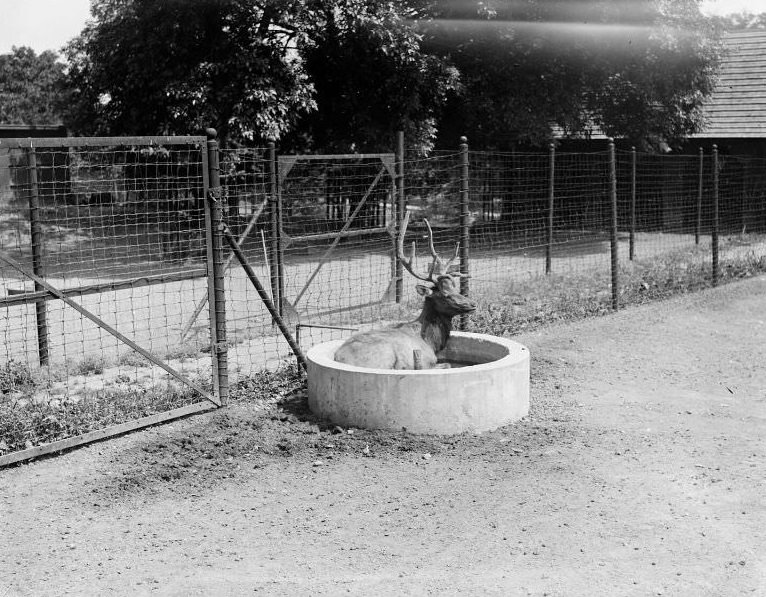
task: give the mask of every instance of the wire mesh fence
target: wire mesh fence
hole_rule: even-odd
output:
[[[555,318],[556,311],[576,303],[601,312],[643,296],[656,296],[675,285],[687,289],[766,269],[766,160],[707,152],[696,155],[659,155],[605,148],[591,153],[472,151],[466,145],[424,156],[411,152],[325,156],[277,155],[274,146],[218,150],[214,141],[200,137],[91,139],[0,141],[0,335],[4,344],[1,373],[0,462],[3,454],[109,425],[226,398],[226,385],[294,357],[293,340],[304,349],[318,342],[348,336],[354,329],[417,317],[422,301],[414,289],[418,281],[397,263],[397,242],[405,207],[411,214],[402,247],[407,256],[414,250],[413,269],[426,273],[432,258],[426,219],[432,230],[435,251],[472,275],[462,288],[483,305],[466,325],[503,334],[523,327],[492,327],[494,314],[520,321]],[[67,427],[61,408],[84,409],[85,424]],[[229,251],[225,235],[235,238],[244,262]]]
[[[196,298],[207,292],[203,180],[204,138],[165,139],[161,146],[149,139],[117,139],[0,141],[1,198],[0,205],[0,280],[4,291],[0,301],[0,336],[2,340],[0,454],[56,440],[206,401],[195,389],[210,389],[211,359],[196,358],[202,345],[182,343],[179,331]]]

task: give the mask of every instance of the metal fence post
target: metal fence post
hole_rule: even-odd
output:
[[[282,303],[281,296],[282,284],[281,280],[282,266],[280,257],[281,249],[281,224],[278,185],[277,187],[276,153],[274,141],[269,141],[267,145],[268,188],[270,223],[270,238],[268,260],[269,258],[270,284],[272,299],[278,313],[282,316]]]
[[[228,362],[226,324],[223,245],[223,229],[224,231],[219,149],[216,130],[211,128],[206,130],[207,138],[207,163],[202,166],[208,169],[208,188],[206,194],[207,251],[209,307],[210,311],[211,341],[215,390],[222,406],[228,403]]]
[[[28,197],[30,226],[32,249],[32,272],[41,278],[45,277],[43,264],[44,256],[44,239],[40,221],[39,204],[38,166],[34,146],[28,150],[28,162],[30,173],[30,192]],[[48,333],[46,304],[43,299],[35,303],[39,364],[46,367],[49,363]],[[35,292],[45,291],[43,287],[35,280],[34,285]]]
[[[552,248],[554,240],[554,206],[555,184],[555,146],[552,142],[549,146],[549,165],[548,188],[548,202],[547,225],[547,238],[545,260],[545,273],[550,275],[552,267]]]
[[[615,147],[614,140],[610,138],[608,146],[609,160],[609,177],[610,187],[609,191],[610,207],[610,238],[611,260],[611,284],[612,308],[616,311],[619,307],[619,289],[618,266],[618,246],[617,223],[617,187],[616,166]]]
[[[470,229],[471,224],[470,217],[469,192],[469,149],[467,137],[463,136],[460,139],[461,171],[460,202],[460,272],[464,275],[460,278],[461,282],[460,291],[465,297],[469,296],[469,279]],[[464,313],[460,318],[460,329],[465,331],[467,324],[468,316]]]
[[[635,255],[635,242],[636,220],[637,181],[636,172],[637,174],[637,155],[635,147],[634,145],[631,149],[631,192],[630,215],[629,249],[629,260],[632,261]]]
[[[698,183],[697,203],[696,208],[695,239],[695,244],[699,245],[701,232],[702,207],[703,193],[704,154],[704,150],[701,146],[699,149],[699,160]]]
[[[396,196],[394,199],[394,208],[395,232],[392,249],[395,261],[395,300],[397,303],[401,302],[403,293],[403,270],[402,265],[396,257],[397,236],[401,233],[401,228],[406,209],[406,205],[404,183],[404,131],[397,131],[396,160]]]
[[[713,179],[712,218],[711,240],[712,256],[712,285],[716,287],[719,277],[719,240],[718,236],[719,230],[719,157],[717,145],[713,145],[712,151],[713,157]]]

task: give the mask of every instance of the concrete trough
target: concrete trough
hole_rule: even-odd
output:
[[[334,361],[334,353],[344,341],[340,340],[320,344],[307,351],[308,371],[308,400],[312,412],[342,426],[372,429],[405,430],[413,433],[438,434],[476,433],[491,430],[520,419],[528,414],[529,403],[530,356],[527,348],[515,341],[483,334],[452,332],[444,356],[447,361],[467,365],[448,369],[402,370],[362,368]]]

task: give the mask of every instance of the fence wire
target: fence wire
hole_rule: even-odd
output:
[[[164,145],[105,143],[71,139],[52,146],[3,142],[0,148],[0,251],[5,258],[0,264],[0,337],[4,346],[0,379],[3,412],[0,421],[0,453],[24,448],[190,404],[202,400],[196,392],[107,331],[107,325],[134,342],[169,367],[209,389],[210,385],[210,357],[200,358],[200,347],[210,344],[209,335],[192,344],[180,338],[184,322],[194,308],[194,300],[207,292],[202,144]],[[49,293],[29,273],[62,292],[104,324],[100,325]],[[71,429],[72,412],[80,423]]]
[[[413,152],[331,156],[277,156],[273,147],[222,150],[219,155],[220,197],[223,219],[289,330],[304,350],[316,343],[349,335],[353,330],[416,317],[422,305],[414,277],[397,266],[395,237],[405,205],[411,216],[403,246],[407,255],[414,246],[414,269],[425,274],[431,261],[426,219],[431,226],[435,248],[443,258],[451,258],[462,240],[458,263],[471,274],[469,292],[483,307],[467,321],[471,328],[513,334],[531,320],[549,321],[574,305],[583,312],[605,312],[617,304],[659,296],[675,288],[688,289],[766,271],[766,159],[726,155],[661,155],[630,151],[585,153],[467,151],[464,147],[423,156]],[[204,138],[59,140],[31,148],[29,142],[0,142],[0,337],[5,348],[0,358],[0,454],[117,422],[201,401],[200,394],[170,375],[162,363],[207,390],[212,384],[210,295],[225,312],[227,361],[231,383],[293,357],[288,343],[237,260],[223,243],[223,287],[211,291],[208,286],[216,255],[211,214],[207,213],[205,192],[213,179],[209,144]],[[59,289],[103,322],[101,326],[46,291],[40,281]],[[104,329],[111,327],[157,358],[153,363]],[[81,409],[83,425],[67,429],[60,409]]]
[[[249,193],[258,207],[253,229],[242,246],[248,260],[291,330],[304,347],[319,341],[347,333],[361,323],[377,319],[381,304],[388,302],[393,280],[392,236],[394,185],[394,154],[355,156],[282,156],[268,160],[267,151],[223,150],[222,163],[251,163],[251,169],[260,173],[251,190],[222,179],[225,196],[240,199]],[[229,354],[239,374],[247,374],[280,362],[291,355],[290,349],[252,285],[234,263],[227,277],[227,322],[230,345]]]

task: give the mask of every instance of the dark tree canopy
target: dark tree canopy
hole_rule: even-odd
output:
[[[475,147],[499,148],[548,142],[555,134],[587,135],[592,128],[648,146],[677,141],[700,128],[702,103],[711,90],[720,49],[713,20],[701,16],[696,0],[468,0],[445,2],[438,0],[166,0],[92,0],[93,19],[66,51],[73,94],[67,123],[76,134],[189,134],[214,125],[229,144],[278,139],[283,150],[366,151],[392,147],[396,129],[405,129],[409,145],[425,151],[436,143],[453,148],[460,134],[468,134]]]
[[[298,61],[290,59],[290,45],[300,33],[286,8],[290,3],[272,2],[273,7],[263,10],[249,0],[198,0],[193,3],[183,0],[93,0],[92,9],[94,19],[67,49],[76,101],[70,124],[81,133],[139,134],[186,133],[214,125],[224,139],[243,140],[261,137],[278,137],[292,126],[301,113],[314,108],[313,89]]]
[[[295,146],[345,149],[374,146],[391,139],[396,128],[405,127],[413,140],[428,146],[435,131],[434,113],[454,79],[454,72],[443,66],[440,60],[420,53],[417,39],[391,4],[358,0],[310,0],[253,2],[248,0],[165,0],[93,0],[94,20],[67,50],[77,97],[70,124],[82,133],[179,133],[214,125],[224,139],[234,142],[283,138],[290,131],[289,142]]]
[[[480,146],[504,147],[519,143],[546,144],[555,132],[585,135],[594,126],[610,136],[629,138],[635,142],[650,145],[658,139],[674,142],[697,130],[701,124],[700,109],[705,96],[711,92],[720,48],[711,22],[700,14],[696,0],[599,0],[559,2],[535,0],[448,4],[449,10],[439,10],[440,3],[434,2],[431,17],[418,22],[427,39],[426,48],[451,60],[460,72],[463,91],[452,98],[441,134],[452,140],[459,131],[450,129],[449,123],[459,123]]]
[[[32,125],[61,123],[62,118],[61,114],[66,95],[64,85],[64,65],[57,61],[57,56],[52,52],[47,51],[37,55],[30,47],[14,47],[11,53],[0,55],[0,124],[23,124]]]
[[[317,109],[302,119],[296,132],[308,141],[308,145],[343,152],[361,148],[390,148],[394,146],[395,132],[403,129],[410,145],[425,150],[431,148],[437,129],[437,116],[448,92],[457,88],[458,72],[439,57],[422,53],[418,37],[402,17],[402,12],[385,3],[360,3],[325,2],[325,8],[312,19],[313,24],[300,49],[308,75],[315,85]],[[337,10],[345,4],[346,11]]]

